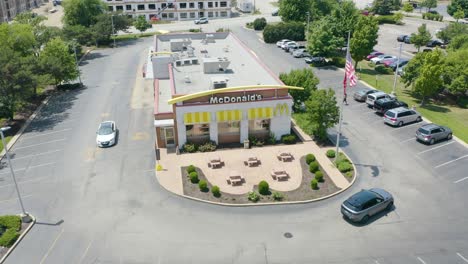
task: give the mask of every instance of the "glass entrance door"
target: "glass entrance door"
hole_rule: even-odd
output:
[[[175,145],[175,141],[174,128],[172,127],[168,127],[164,128],[164,133],[165,137],[166,147],[174,147]]]

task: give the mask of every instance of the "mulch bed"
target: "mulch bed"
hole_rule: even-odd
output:
[[[30,223],[22,223],[21,225],[21,229],[20,232],[19,230],[20,236],[25,232],[28,227],[28,226],[33,224],[32,220]],[[8,252],[9,248],[3,247],[0,246],[0,259],[2,259],[4,255]]]
[[[291,201],[302,201],[314,199],[326,196],[334,193],[340,190],[338,187],[336,187],[327,174],[322,170],[324,177],[324,182],[319,183],[319,190],[313,190],[310,185],[311,180],[314,178],[314,174],[309,171],[309,167],[306,163],[305,156],[300,158],[300,162],[302,170],[302,181],[300,186],[295,190],[284,192],[279,192],[284,195],[284,199],[282,201],[286,202]],[[181,167],[181,171],[184,194],[185,195],[204,200],[215,202],[219,202],[233,204],[239,204],[254,203],[249,201],[246,194],[238,195],[221,192],[221,196],[219,198],[214,196],[211,192],[212,186],[203,173],[203,171],[198,168],[196,168],[199,178],[199,180],[205,180],[208,184],[208,191],[204,192],[200,191],[198,184],[191,183],[187,171],[187,167]],[[260,200],[256,203],[267,203],[276,202],[271,195],[260,195]],[[257,185],[253,188],[258,192]],[[272,188],[270,192],[276,192]]]

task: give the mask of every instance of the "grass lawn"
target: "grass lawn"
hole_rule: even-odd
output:
[[[7,145],[10,140],[11,140],[12,136],[6,136],[5,139]],[[3,147],[4,147],[1,138],[0,140],[0,152],[3,151]]]
[[[306,117],[307,113],[293,113],[292,116],[296,123],[306,134],[311,135],[312,135],[312,128],[308,122],[306,121]]]
[[[145,33],[138,33],[132,34],[118,35],[115,37],[116,41],[120,41],[134,39],[145,37],[147,37],[155,35],[160,34],[159,32],[147,32]],[[111,39],[113,39],[112,37]]]
[[[416,106],[416,110],[422,114],[426,118],[435,123],[449,127],[453,130],[454,134],[468,144],[468,109],[459,107],[458,105],[449,104],[444,102],[438,102],[436,103],[432,100],[428,101],[425,106],[421,107],[420,105],[420,100],[415,96],[413,94],[410,87],[405,88],[398,78],[396,88],[396,92],[398,99],[405,102],[410,106]],[[359,63],[357,71],[360,78],[362,80],[378,89],[388,93],[392,92],[394,79],[394,75],[383,75],[377,72],[366,62],[363,61]]]

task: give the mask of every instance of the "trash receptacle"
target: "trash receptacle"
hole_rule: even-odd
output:
[[[244,149],[249,149],[250,145],[249,147],[249,140],[247,139],[245,140],[244,141]]]

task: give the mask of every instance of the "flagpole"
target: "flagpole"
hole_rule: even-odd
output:
[[[335,163],[338,159],[339,155],[339,148],[342,125],[343,113],[344,97],[343,100],[341,100],[339,120],[339,125],[337,135],[336,145],[335,158]],[[346,74],[346,68],[345,70],[345,80],[344,91],[343,96],[347,96],[345,95],[348,83]],[[346,55],[349,51],[349,45],[350,35],[350,31],[348,31],[348,35],[347,46]]]

